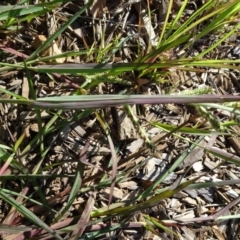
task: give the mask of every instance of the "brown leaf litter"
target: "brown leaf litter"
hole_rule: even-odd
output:
[[[150,121],[160,122],[177,126],[186,126],[190,128],[198,125],[204,129],[208,129],[209,123],[199,118],[198,114],[192,108],[174,104],[168,104],[163,106],[130,106],[142,126],[156,147],[155,154],[147,148],[134,125],[122,108],[105,109],[104,114],[115,146],[119,146],[117,154],[119,180],[113,189],[113,204],[118,204],[123,201],[130,201],[166,173],[179,157],[184,155],[194,141],[200,145],[192,149],[177,169],[161,182],[156,191],[174,185],[181,175],[185,181],[203,175],[197,182],[202,183],[209,182],[236,181],[234,185],[222,185],[197,189],[186,188],[170,198],[165,199],[155,206],[129,216],[131,226],[142,219],[142,213],[160,220],[173,220],[177,222],[169,226],[177,235],[179,239],[226,239],[230,232],[237,238],[239,234],[239,221],[226,220],[198,222],[191,221],[184,225],[177,225],[190,219],[212,216],[239,197],[239,166],[226,162],[202,149],[207,147],[219,153],[224,149],[229,154],[240,157],[239,146],[240,141],[238,136],[199,137],[182,133],[169,134],[149,124]],[[103,181],[112,177],[111,154],[106,136],[93,111],[81,119],[80,111],[64,111],[53,125],[56,129],[44,138],[44,143],[50,149],[43,162],[44,175],[60,174],[65,176],[43,179],[41,187],[49,206],[54,210],[54,214],[62,209],[68,200],[77,166],[77,158],[88,142],[87,159],[81,162],[85,165],[83,184],[83,191],[78,194],[72,206],[59,223],[65,226],[73,222],[79,226],[71,233],[73,238],[78,235],[91,230],[86,224],[89,220],[91,210],[107,206],[110,194],[110,182]],[[39,56],[51,56],[73,50],[96,48],[104,48],[116,38],[124,38],[130,36],[123,47],[109,57],[110,62],[131,62],[140,54],[146,54],[149,48],[156,46],[167,7],[168,1],[103,1],[95,0],[91,8],[87,11],[59,37],[59,39],[42,52]],[[238,80],[240,75],[238,71],[220,70],[202,68],[197,71],[189,72],[178,69],[170,69],[165,76],[166,83],[152,83],[152,79],[139,78],[136,73],[126,74],[126,79],[132,79],[132,85],[127,88],[126,94],[136,93],[153,95],[167,93],[171,88],[173,92],[209,86],[217,93],[227,93],[234,94],[240,91]],[[13,39],[6,33],[1,33],[0,49],[5,52],[1,57],[1,62],[16,63],[27,57],[63,24],[73,14],[80,10],[84,1],[76,2],[72,1],[47,16],[47,30],[42,18],[35,19]],[[31,173],[41,157],[35,144],[27,146],[40,132],[35,111],[21,105],[0,104],[1,120],[1,142],[9,146],[14,146],[19,138],[23,138],[18,154],[19,162]],[[52,75],[51,79],[45,74],[30,73],[37,97],[72,95],[86,79],[76,76],[66,76]],[[1,72],[0,87],[27,98],[31,97],[26,73],[22,70]],[[219,36],[211,35],[191,46],[188,51],[180,46],[150,61],[161,61],[161,59],[176,59],[185,54],[192,58],[217,40]],[[239,58],[239,37],[234,35],[231,39],[206,56],[207,58],[232,59]],[[142,227],[125,229],[113,234],[119,233],[118,239],[139,239],[143,236],[147,239],[157,239],[157,237]],[[26,220],[2,201],[0,215],[3,223],[12,224],[26,224]],[[4,181],[4,188],[35,198],[35,190],[21,185],[19,180]],[[101,87],[88,89],[89,93],[98,94],[120,93],[124,87],[117,83],[104,83]],[[45,208],[22,199],[17,199],[19,204],[23,204],[34,213],[50,224],[53,218],[48,216]],[[94,53],[89,59],[86,53],[75,57],[55,59],[57,63],[67,62],[82,63],[96,61]],[[48,111],[41,111],[42,128],[50,123],[56,112]],[[182,1],[174,1],[173,15],[179,10]],[[225,213],[232,214],[240,213],[238,204]],[[222,120],[232,118],[224,112],[216,113]],[[198,6],[190,1],[186,18],[193,13],[192,4]],[[92,225],[92,229],[101,229],[101,225],[106,227],[108,223]],[[164,237],[174,239],[173,234],[159,233]],[[116,217],[110,223],[115,224],[124,220]],[[239,132],[239,127],[234,126],[231,133]],[[18,169],[13,169],[13,174],[17,175],[21,173]],[[148,12],[156,9],[150,20]],[[2,99],[12,97],[7,94],[1,94]],[[189,143],[178,137],[188,138]],[[100,181],[103,186],[97,188]],[[138,53],[136,46],[141,46]],[[76,221],[75,216],[82,216]]]

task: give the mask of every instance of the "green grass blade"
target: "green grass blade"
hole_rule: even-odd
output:
[[[189,134],[196,135],[206,135],[204,136],[211,134],[223,134],[220,132],[214,132],[202,129],[199,129],[191,127],[182,127],[178,132]],[[157,127],[163,130],[164,129],[166,131],[170,131],[177,127],[176,126],[162,123],[158,122],[151,122],[151,124],[152,126]]]
[[[155,69],[160,68],[183,67],[183,66],[194,67],[207,67],[205,66],[216,68],[223,68],[236,69],[240,70],[240,67],[230,64],[235,64],[240,63],[240,60],[218,60],[196,59],[198,58],[193,59],[189,59],[185,59],[173,60],[169,60],[158,63],[142,63],[138,62],[134,63],[128,63],[98,64],[94,63],[84,64],[61,64],[43,65],[39,65],[35,67],[28,67],[29,69],[40,73],[61,73],[76,74],[83,73],[92,75],[105,72],[109,72],[109,74],[113,74],[120,73],[128,71],[139,71]],[[151,53],[147,58],[151,57]],[[152,55],[155,56],[155,53]]]
[[[50,9],[49,10],[45,7],[41,5],[19,5],[17,6],[1,6],[0,11],[0,21],[6,20],[11,18],[19,16],[18,17],[34,13],[38,12],[42,12],[41,13],[49,11]]]
[[[15,98],[20,100],[24,100],[28,101],[28,100],[20,95],[16,94],[13,92],[9,91],[6,89],[0,87],[0,92],[4,93]]]
[[[235,26],[234,27],[230,32],[226,34],[220,39],[215,43],[208,48],[204,51],[197,55],[196,58],[200,58],[204,56],[204,55],[208,53],[214,49],[218,46],[228,38],[234,34],[240,27],[240,23]]]

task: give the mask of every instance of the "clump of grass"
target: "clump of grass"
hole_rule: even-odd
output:
[[[17,57],[18,62],[0,61],[0,73],[17,70],[27,78],[29,89],[29,99],[16,92],[0,87],[2,95],[0,99],[1,104],[16,104],[19,108],[30,109],[34,114],[39,130],[28,139],[25,132],[12,135],[9,129],[9,143],[3,141],[0,146],[0,158],[2,162],[0,178],[2,182],[0,197],[8,206],[0,232],[5,233],[4,225],[8,225],[7,233],[17,234],[16,239],[30,239],[38,236],[44,239],[83,239],[84,235],[91,240],[125,228],[138,228],[143,227],[161,236],[160,229],[177,236],[177,231],[168,227],[185,225],[189,222],[204,221],[230,218],[230,216],[219,217],[238,203],[239,198],[235,199],[213,216],[205,218],[201,217],[184,221],[157,219],[145,213],[145,210],[157,205],[163,200],[171,197],[184,189],[195,189],[220,186],[218,182],[201,183],[197,181],[205,174],[189,179],[183,179],[191,169],[191,164],[185,167],[186,173],[180,176],[172,185],[159,189],[159,185],[185,161],[196,147],[233,164],[240,164],[237,157],[210,146],[205,146],[202,142],[204,136],[219,136],[231,135],[230,127],[238,124],[238,108],[239,96],[216,94],[216,90],[207,88],[191,89],[185,91],[171,92],[166,95],[151,95],[135,94],[141,91],[135,80],[146,78],[148,83],[158,84],[164,89],[181,89],[181,79],[175,83],[171,83],[167,78],[174,71],[207,73],[206,68],[210,68],[239,70],[239,60],[217,59],[209,58],[210,54],[223,42],[238,31],[240,25],[233,22],[239,17],[240,1],[208,1],[184,20],[184,15],[188,2],[185,0],[175,14],[175,18],[171,20],[171,10],[174,14],[173,1],[170,0],[165,20],[160,30],[158,41],[155,47],[150,40],[144,55],[140,50],[133,54],[131,63],[110,63],[111,59],[124,49],[132,41],[132,36],[126,36],[122,33],[107,41],[106,33],[102,35],[100,47],[96,49],[96,41],[89,47],[84,39],[85,50],[71,51],[51,56],[41,56],[41,52],[64,34],[79,17],[88,11],[93,1],[81,6],[79,11],[69,18],[40,46],[28,55],[1,43],[2,58],[9,54]],[[58,166],[63,163],[51,162],[48,156],[61,130],[75,121],[83,121],[88,118],[96,118],[99,132],[104,135],[111,154],[106,169],[99,167],[96,174],[87,177],[90,168],[96,168],[88,159],[88,141],[75,160],[76,167],[73,173],[58,174]],[[115,184],[129,180],[140,166],[134,167],[122,172],[118,170],[141,155],[152,155],[154,149],[149,149],[149,146],[155,146],[168,137],[174,137],[188,143],[189,147],[171,163],[168,171],[158,177],[155,181],[139,191],[135,196],[126,200],[112,201]],[[131,108],[132,104],[169,104],[167,103],[182,104],[193,107],[198,111],[178,126],[160,121],[150,121],[147,125],[160,128],[164,134],[154,140],[150,139],[143,126]],[[57,0],[48,3],[44,1],[35,5],[28,5],[28,1],[22,1],[14,6],[5,6],[0,9],[0,29],[5,35],[16,36],[25,22],[29,24],[36,18],[40,19],[46,14],[54,15],[55,11],[69,2]],[[114,106],[123,106],[138,131],[147,144],[137,152],[123,158],[119,153],[120,146],[114,139],[107,120],[107,114],[102,109]],[[65,96],[55,91],[54,94],[45,91],[44,96],[40,96],[34,75],[47,76],[57,84],[62,81],[70,86],[70,96]],[[218,35],[219,31],[225,31],[214,43],[195,55],[191,54],[195,44],[210,34]],[[62,179],[67,177],[69,186],[61,186],[61,191],[53,196],[45,196],[51,179]],[[83,56],[85,63],[74,63],[54,64],[54,59]],[[96,196],[100,196],[102,189],[110,188],[108,203],[103,200],[100,205]],[[70,211],[79,196],[84,199],[84,207],[79,207],[79,211]],[[142,221],[132,221],[131,216],[142,211]],[[207,128],[203,123],[189,124],[202,116],[208,124]],[[26,159],[31,159],[35,153],[34,166],[27,166]],[[230,117],[226,118],[217,117],[224,111],[230,113]],[[221,181],[222,185],[239,184],[238,180],[231,182]],[[85,79],[80,84],[72,82],[74,77]],[[42,115],[44,109],[50,117],[45,121]],[[12,189],[8,185],[12,180],[17,187]],[[102,94],[98,94],[98,88],[103,88]],[[163,77],[164,81],[155,78]],[[27,122],[27,118],[21,121]],[[152,14],[149,10],[150,19]],[[51,136],[52,140],[47,139]]]

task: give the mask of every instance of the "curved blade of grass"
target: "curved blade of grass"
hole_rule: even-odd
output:
[[[174,189],[169,189],[156,195],[157,196],[152,197],[146,201],[142,203],[137,204],[133,206],[123,207],[117,208],[115,209],[102,212],[99,210],[101,209],[93,211],[91,215],[92,217],[96,217],[105,215],[118,216],[128,215],[136,211],[142,210],[147,208],[152,207],[156,205],[161,201],[172,196],[180,191],[184,189],[191,184],[201,177],[202,176],[198,177],[180,184],[179,186]]]
[[[146,62],[150,59],[153,59],[160,54],[166,52],[166,51],[171,49],[182,44],[186,42],[188,42],[191,37],[191,35],[190,34],[186,34],[183,36],[181,36],[174,41],[166,44],[165,43],[160,47],[146,55],[142,57],[135,60],[135,62],[141,64],[139,63]],[[167,68],[166,64],[165,67],[160,67],[159,65],[159,68]],[[144,70],[148,70],[147,67],[146,69],[142,69]],[[171,65],[167,66],[170,67],[170,66]],[[171,66],[174,67],[174,65]],[[176,64],[175,67],[177,66]],[[171,61],[173,61],[172,59]]]
[[[16,208],[22,215],[28,219],[37,226],[41,227],[54,237],[54,238],[60,240],[64,240],[59,235],[46,224],[39,218],[25,207],[23,205],[19,205],[19,203],[14,199],[8,195],[3,192],[1,188],[0,190],[0,197],[10,204],[12,206]]]
[[[109,197],[108,206],[109,207],[112,201],[112,199],[114,188],[116,183],[117,167],[117,163],[118,161],[117,156],[113,142],[109,132],[107,124],[105,123],[98,113],[99,112],[95,112],[96,117],[100,123],[102,127],[106,134],[109,143],[110,151],[111,149],[112,159],[112,175],[110,191]]]
[[[218,134],[223,134],[220,132],[213,132],[209,130],[199,129],[191,127],[182,127],[178,132],[189,134],[196,135],[201,135]],[[156,128],[163,129],[169,131],[170,131],[176,128],[176,126],[162,123],[158,122],[150,122],[150,124],[154,127],[158,127]]]

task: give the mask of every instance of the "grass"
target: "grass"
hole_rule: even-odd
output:
[[[78,38],[77,45],[81,49],[69,51],[66,41],[69,32],[73,35],[77,33],[71,31],[73,24],[87,16],[87,12],[99,14],[90,8],[93,1],[80,5],[79,10],[73,14],[65,11],[70,1],[55,0],[47,3],[43,1],[31,5],[29,1],[20,1],[9,6],[0,6],[0,30],[3,40],[1,44],[0,74],[16,71],[26,80],[29,90],[28,97],[8,87],[0,87],[1,94],[0,101],[5,112],[11,113],[16,105],[18,110],[15,122],[1,116],[2,131],[6,135],[1,138],[0,153],[1,164],[0,175],[1,184],[0,195],[3,203],[7,206],[4,212],[0,231],[4,239],[10,239],[5,234],[10,233],[11,239],[99,239],[120,233],[124,229],[148,229],[154,234],[163,236],[162,230],[174,239],[180,234],[182,226],[188,226],[189,222],[193,223],[212,220],[231,219],[233,215],[224,214],[237,205],[240,197],[232,199],[212,216],[194,218],[182,220],[156,218],[146,211],[185,189],[217,188],[221,185],[213,180],[202,183],[200,178],[212,173],[228,162],[238,166],[240,162],[236,155],[213,146],[217,137],[239,136],[234,127],[239,125],[239,95],[230,93],[220,94],[218,88],[207,86],[186,88],[185,81],[180,76],[172,83],[169,76],[174,72],[206,74],[213,69],[239,71],[240,59],[221,59],[211,57],[216,50],[233,35],[239,33],[240,24],[235,22],[239,19],[240,2],[235,0],[229,2],[208,0],[188,17],[186,9],[189,5],[189,1],[182,1],[182,5],[176,10],[170,0],[165,20],[157,32],[159,36],[155,45],[151,40],[145,40],[145,46],[141,46],[143,25],[139,23],[135,34],[118,30],[111,34],[106,31],[106,22],[102,29],[100,41],[95,41],[89,29],[88,37]],[[134,166],[130,164],[140,157],[159,154],[158,145],[171,140],[187,143],[187,147],[169,163],[168,170],[160,175],[152,182],[148,182],[133,196],[116,200],[115,187],[136,177],[136,172],[141,170],[142,164]],[[108,108],[122,106],[139,137],[144,139],[145,145],[135,152],[122,157],[121,152],[128,141],[118,142],[110,122]],[[67,142],[67,138],[59,136],[74,122],[85,127],[103,142],[104,146],[110,149],[110,153],[103,157],[99,165],[89,161],[90,136],[78,154]],[[165,104],[172,103],[186,110],[189,116],[177,122],[165,122],[161,119],[147,120],[148,111],[138,105]],[[40,45],[35,49],[26,47],[13,39],[23,32],[41,35],[44,18],[49,15],[57,17],[60,22],[54,32]],[[197,176],[192,175],[193,160],[186,164],[194,151],[198,152],[200,160],[204,154],[213,156],[223,159],[212,170],[204,171]],[[69,147],[68,159],[51,160],[55,144]],[[149,88],[155,85],[161,87],[161,95],[150,96],[142,93],[143,79]],[[41,54],[62,40],[65,52],[45,56]],[[215,41],[198,52],[192,53],[196,43],[209,39],[209,35],[216,36]],[[169,186],[163,182],[180,168],[183,163],[184,171]],[[151,139],[147,131],[153,127],[160,128],[161,134]],[[239,184],[239,180],[224,180],[220,181],[222,186]],[[29,120],[26,116],[20,120],[20,111],[29,111],[33,117]],[[156,10],[149,7],[146,16],[152,21]],[[33,118],[37,131],[24,130],[24,126],[29,129]],[[56,63],[57,59],[74,59],[71,63]],[[213,143],[208,146],[202,142],[207,135]],[[115,62],[116,57],[124,60],[123,51],[128,62]],[[39,22],[38,28],[34,33],[35,19]],[[70,166],[75,162],[75,167],[64,170],[65,165]],[[49,80],[57,89],[48,87]],[[136,111],[131,108],[135,103],[138,107]],[[95,154],[99,154],[100,148],[96,147]],[[108,198],[102,193],[109,190]],[[59,12],[67,16],[61,19]],[[141,216],[139,220],[135,217],[139,212]],[[26,31],[25,24],[32,30]],[[85,122],[92,122],[92,128]],[[77,62],[77,57],[81,58],[81,63]],[[239,218],[239,214],[235,214],[234,219]],[[65,178],[67,183],[61,183]],[[39,76],[40,82],[35,79]]]

